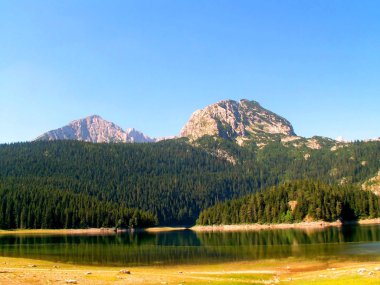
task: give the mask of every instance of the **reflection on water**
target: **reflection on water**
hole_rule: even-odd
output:
[[[155,233],[132,233],[112,235],[90,236],[85,235],[43,236],[0,236],[0,255],[5,256],[33,258],[82,264],[121,265],[139,265],[193,263],[208,263],[228,261],[256,260],[272,258],[285,258],[289,257],[321,259],[380,260],[380,225],[370,225],[338,228],[330,228],[304,231],[299,229],[279,230],[246,231],[240,232],[196,233],[188,230],[171,232]]]

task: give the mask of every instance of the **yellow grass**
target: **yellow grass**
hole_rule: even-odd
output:
[[[346,285],[355,284],[380,284],[380,271],[376,270],[379,264],[371,262],[344,262],[330,263],[319,261],[308,261],[291,259],[227,263],[208,265],[180,265],[159,267],[155,266],[141,267],[110,267],[88,266],[58,263],[46,261],[18,258],[0,257],[0,284],[69,284],[68,281],[74,280],[79,284],[174,284],[216,284],[220,285],[229,284],[292,284],[296,285],[311,284],[317,285],[342,284]],[[130,270],[130,274],[121,273],[122,268]],[[360,268],[365,268],[365,272],[359,272]]]

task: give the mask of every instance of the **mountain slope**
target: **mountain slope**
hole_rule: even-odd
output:
[[[113,123],[105,120],[97,115],[94,115],[73,121],[67,125],[61,128],[47,132],[37,138],[36,140],[75,140],[96,143],[115,143],[138,142],[154,142],[155,140],[134,129],[129,129],[125,131],[120,127]]]
[[[180,136],[192,139],[197,139],[205,135],[222,137],[228,139],[249,139],[253,138],[257,135],[264,134],[277,134],[287,136],[295,136],[293,128],[289,121],[282,117],[264,108],[257,101],[240,100],[239,102],[232,100],[224,100],[208,106],[201,110],[196,110],[181,131]]]
[[[317,179],[326,183],[355,184],[358,190],[363,182],[373,177],[380,170],[380,142],[357,142],[332,151],[330,146],[312,149],[305,147],[288,147],[279,142],[268,143],[264,148],[258,148],[253,144],[242,147],[230,140],[216,139],[207,136],[197,141],[200,147],[188,143],[186,139],[174,139],[151,144],[97,144],[74,141],[44,141],[5,145],[0,145],[0,179],[3,185],[16,195],[21,188],[34,193],[44,193],[39,191],[65,191],[92,196],[103,201],[151,212],[157,216],[161,225],[176,225],[193,224],[200,211],[219,202],[247,195],[269,186],[296,179]],[[229,155],[214,155],[221,152]]]

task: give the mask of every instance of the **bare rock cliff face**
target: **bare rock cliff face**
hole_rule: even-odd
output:
[[[193,113],[190,119],[181,131],[180,136],[192,139],[197,139],[205,135],[216,136],[233,139],[242,138],[253,138],[259,134],[281,134],[287,136],[295,136],[293,128],[289,121],[282,117],[260,106],[260,104],[254,101],[242,100],[239,102],[232,100],[224,100],[208,106],[202,110],[198,110]]]
[[[364,183],[362,185],[362,189],[365,190],[371,191],[375,194],[379,196],[380,196],[380,169],[377,174],[373,177],[369,179]],[[362,165],[364,165],[363,162]]]
[[[96,114],[85,118],[73,121],[66,126],[58,129],[47,132],[37,138],[36,140],[76,140],[97,143],[108,143],[147,142],[153,142],[154,140],[134,129],[129,129],[125,131],[120,127],[113,123],[105,120]]]

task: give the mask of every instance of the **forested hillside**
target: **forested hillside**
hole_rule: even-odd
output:
[[[58,193],[62,191],[69,191],[75,194],[82,194],[93,197],[102,202],[113,202],[124,207],[148,210],[157,215],[161,224],[183,224],[194,223],[200,209],[211,205],[220,200],[228,199],[243,193],[247,194],[251,192],[251,188],[246,181],[229,186],[235,180],[234,173],[227,162],[209,155],[204,151],[199,150],[181,142],[169,142],[154,144],[95,144],[71,141],[58,141],[54,142],[41,142],[4,145],[0,147],[0,174],[2,185],[12,188],[17,193],[20,184],[30,191],[54,191]],[[230,187],[232,191],[223,191]]]
[[[278,140],[270,141],[264,148],[252,143],[241,147],[232,141],[209,137],[204,137],[197,141],[189,143],[186,139],[170,140],[152,144],[96,144],[73,141],[64,141],[21,143],[0,146],[0,176],[2,196],[1,212],[6,220],[7,206],[11,200],[22,200],[31,195],[48,197],[52,204],[62,200],[64,195],[69,195],[73,201],[81,197],[99,205],[111,204],[110,208],[123,209],[135,208],[152,213],[146,213],[150,222],[155,214],[160,225],[193,224],[201,211],[219,202],[248,195],[266,187],[295,179],[313,178],[328,183],[341,183],[352,184],[359,183],[373,176],[380,169],[380,142],[361,142],[353,143],[332,151],[333,142],[320,140],[326,145],[319,149],[312,149],[305,147],[286,146]],[[58,224],[64,227],[76,227],[109,224],[103,221],[96,223],[81,222],[79,217],[79,222]],[[12,226],[45,227],[46,223],[27,222],[27,224],[14,221]],[[20,209],[13,207],[14,215],[21,215]],[[17,197],[10,193],[20,193]],[[37,207],[30,212],[38,211]],[[113,217],[113,221],[119,220]]]
[[[295,143],[291,142],[285,143],[281,141],[281,136],[263,134],[252,142],[248,142],[241,147],[232,141],[205,136],[193,144],[200,148],[205,149],[210,153],[215,154],[222,151],[229,154],[229,159],[235,160],[237,167],[246,173],[259,178],[261,188],[271,185],[275,185],[282,181],[311,178],[320,180],[329,183],[336,183],[347,184],[358,183],[372,177],[380,168],[380,141],[363,142],[359,141],[351,143],[341,143],[322,137],[315,137],[311,139],[318,144],[319,148],[312,148],[307,145],[309,140],[302,138]],[[264,146],[260,147],[261,142]]]
[[[348,221],[366,218],[375,218],[380,216],[380,198],[371,192],[367,191],[359,191],[352,186],[333,186],[318,182],[306,180],[285,183],[281,185],[272,187],[266,190],[241,198],[223,202],[201,212],[197,223],[201,225],[239,224],[256,223],[285,223],[300,222],[304,220],[314,220],[335,221],[339,219],[343,221]]]

